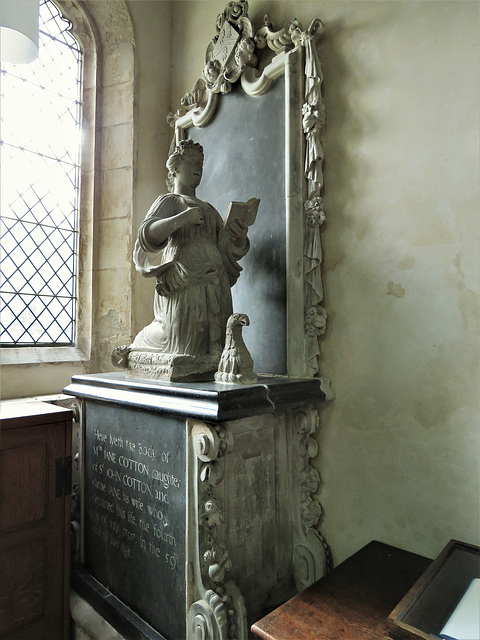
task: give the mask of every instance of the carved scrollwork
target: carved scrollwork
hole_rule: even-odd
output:
[[[74,399],[73,399],[70,405],[70,409],[72,410],[74,423],[75,422],[80,425],[82,417],[82,405],[81,401],[76,398]]]
[[[300,24],[296,28],[292,30],[292,42],[297,45],[303,46],[307,46],[309,42],[313,42],[317,39],[324,27],[323,22],[319,19],[313,19],[306,30],[303,30]]]
[[[73,444],[72,442],[74,464],[72,478],[70,523],[71,529],[71,557],[74,564],[81,562],[82,558],[82,539],[80,522],[82,518],[82,506],[83,496],[82,489],[83,485],[82,478],[82,470],[80,465],[80,461],[83,457],[81,452],[83,440],[83,433],[85,428],[84,419],[84,401],[77,398],[71,400],[70,405],[73,415],[74,427],[73,431],[74,435]]]
[[[211,425],[201,422],[194,424],[192,431],[192,435],[195,453],[200,460],[204,462],[210,462],[227,454],[231,449],[233,445],[233,440],[230,434],[225,428],[218,425]]]
[[[336,396],[335,397],[335,392],[332,390],[331,385],[331,381],[328,379],[324,377],[320,377],[320,387],[322,391],[325,395],[325,400],[328,401],[334,400]]]
[[[192,435],[194,446],[195,454],[201,461],[206,462],[214,460],[218,456],[219,448],[219,439],[217,433],[213,427],[204,423],[199,423],[194,426],[192,430]]]
[[[302,531],[294,551],[294,569],[297,588],[301,590],[323,575],[325,568],[331,567],[331,553],[328,545],[319,530],[319,525],[322,513],[321,504],[314,497],[320,487],[320,476],[317,470],[312,467],[310,462],[318,453],[318,444],[313,436],[319,426],[319,416],[315,407],[311,406],[297,410],[294,415],[298,456],[299,512],[299,517]]]
[[[173,111],[167,115],[167,123],[172,127],[174,127],[177,119],[183,116],[190,111],[202,108],[205,108],[207,100],[207,93],[205,81],[202,79],[198,79],[192,91],[186,93],[181,99],[180,103],[181,105],[174,114]]]
[[[208,484],[211,486],[215,486],[220,483],[223,479],[224,475],[223,467],[218,462],[213,461],[207,462],[202,465],[200,471],[200,482]]]
[[[206,91],[206,86],[204,80],[198,79],[192,91],[187,93],[182,97],[181,102],[181,107],[188,109],[195,108],[201,105]]]
[[[228,615],[227,608],[221,597],[212,590],[207,590],[203,598],[192,604],[189,610],[187,623],[189,632],[188,636],[190,640],[228,640]]]
[[[281,30],[274,31],[273,26],[269,19],[269,15],[265,15],[264,24],[255,34],[255,42],[258,48],[261,49],[267,47],[276,53],[283,51],[288,47],[293,46],[292,35],[301,26],[298,20],[294,18],[288,22],[286,24]]]
[[[257,58],[255,54],[255,43],[253,39],[253,28],[248,16],[248,0],[238,0],[233,2],[229,2],[224,12],[218,16],[216,26],[217,32],[208,47],[206,53],[203,75],[208,91],[225,94],[229,92],[233,83],[238,80],[247,67],[254,67],[257,63]]]
[[[300,22],[295,17],[288,21],[282,29],[275,31],[268,15],[265,15],[264,24],[255,34],[255,43],[259,49],[267,47],[276,53],[283,52],[286,48],[298,45],[305,46],[307,40],[316,37],[323,28],[322,20],[316,19],[312,21],[307,30],[304,30]]]
[[[315,440],[312,436],[318,428],[319,420],[318,412],[312,407],[308,407],[296,412],[295,419],[297,434],[297,443],[300,460],[300,470],[299,477],[301,497],[301,521],[306,530],[316,525],[320,518],[322,510],[320,504],[312,498],[311,494],[314,494],[318,490],[320,479],[318,472],[310,465],[310,459],[318,453],[318,446]]]
[[[320,560],[326,558],[324,543],[319,533],[316,530],[312,529],[307,533],[304,543],[296,545],[294,552],[294,568],[296,585],[298,590],[301,591],[323,576],[326,569],[326,563]]]
[[[227,579],[233,565],[225,542],[224,511],[221,484],[223,480],[225,463],[223,459],[233,448],[233,438],[227,426],[222,424],[213,425],[195,421],[190,429],[194,451],[199,461],[196,498],[198,531],[198,560],[197,593],[200,597],[190,608],[188,619],[188,639],[217,640],[246,640],[248,633],[245,607],[243,597],[233,581]]]

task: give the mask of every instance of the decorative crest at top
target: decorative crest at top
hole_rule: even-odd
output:
[[[229,2],[223,13],[218,16],[216,27],[217,32],[206,50],[205,65],[203,76],[207,87],[211,92],[226,94],[231,90],[231,85],[237,81],[247,67],[254,67],[257,63],[257,58],[255,54],[255,43],[253,37],[253,27],[248,17],[248,0],[235,0]]]
[[[296,45],[305,46],[307,40],[317,37],[322,31],[324,26],[320,19],[313,20],[305,32],[300,22],[295,18],[288,21],[282,29],[275,32],[267,14],[264,19],[264,25],[255,33],[255,42],[258,49],[268,47],[277,54]]]

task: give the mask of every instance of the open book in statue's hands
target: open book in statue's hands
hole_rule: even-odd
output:
[[[225,221],[225,227],[231,225],[234,221],[239,220],[247,227],[252,225],[255,221],[260,201],[258,198],[252,198],[245,202],[240,202],[232,201],[230,204]]]

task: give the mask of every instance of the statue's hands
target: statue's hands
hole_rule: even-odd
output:
[[[160,219],[154,219],[148,226],[146,232],[148,235],[147,239],[150,244],[162,248],[162,244],[166,243],[169,237],[180,228],[188,224],[199,225],[204,224],[205,220],[204,212],[198,206],[187,207],[187,208],[175,215]]]
[[[248,226],[241,221],[241,220],[237,218],[228,224],[228,230],[231,235],[236,239],[244,238],[247,234]]]
[[[187,224],[200,225],[204,223],[205,219],[203,211],[198,207],[189,207],[182,213],[182,217],[186,225]]]

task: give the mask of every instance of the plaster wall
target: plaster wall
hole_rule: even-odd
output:
[[[336,564],[373,538],[433,557],[451,537],[479,543],[479,294],[479,5],[475,2],[356,2],[282,2],[250,0],[250,18],[259,27],[266,12],[277,28],[295,15],[306,27],[317,16],[327,25],[319,49],[325,76],[324,95],[328,117],[325,151],[325,203],[328,219],[322,228],[328,330],[322,341],[322,373],[331,379],[338,398],[321,411],[320,454],[314,462],[324,481],[319,496],[324,508],[322,530],[332,547]],[[224,10],[225,0],[127,1],[133,27],[134,49],[135,76],[123,79],[126,91],[135,82],[133,113],[113,107],[104,125],[124,134],[134,150],[133,162],[105,167],[104,179],[111,178],[110,196],[96,209],[103,232],[95,244],[95,312],[99,317],[92,346],[103,354],[93,370],[109,370],[107,356],[116,325],[120,328],[113,341],[126,339],[151,320],[152,283],[131,273],[131,263],[115,271],[131,250],[132,239],[151,202],[164,188],[166,158],[171,134],[164,117],[192,87],[202,71],[205,50],[215,31],[216,16]],[[3,398],[59,392],[82,364],[2,366]],[[110,98],[123,95],[111,85]],[[128,202],[119,195],[130,190]]]
[[[325,144],[325,204],[328,220],[323,229],[326,305],[330,320],[322,344],[322,373],[331,379],[338,398],[322,411],[319,457],[314,461],[324,480],[319,497],[325,509],[322,529],[332,548],[337,563],[374,538],[433,558],[452,537],[479,544],[479,273],[479,5],[475,2],[275,2],[251,0],[249,15],[259,27],[266,12],[277,29],[295,15],[305,27],[317,16],[327,25],[319,50],[325,75],[324,92],[328,120]],[[216,15],[224,10],[224,1],[174,1],[173,6],[173,39],[177,44],[173,55],[172,100],[175,107],[201,74],[206,46],[215,32]]]
[[[173,132],[168,126],[166,121],[167,115],[171,109],[171,67],[172,45],[171,27],[172,21],[172,2],[153,0],[128,0],[127,5],[131,15],[136,36],[135,147],[134,157],[135,181],[133,208],[133,233],[136,233],[148,210],[159,194],[165,191],[166,168],[165,164]],[[153,320],[153,283],[134,271],[132,337]],[[131,253],[128,259],[131,265]]]

